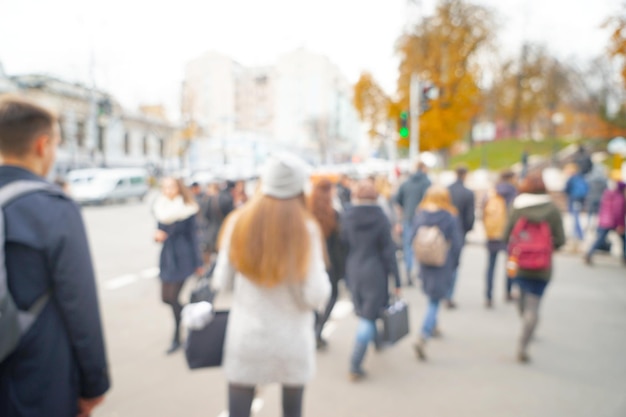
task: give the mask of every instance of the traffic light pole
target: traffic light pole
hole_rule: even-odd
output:
[[[420,111],[420,100],[421,96],[420,85],[418,75],[414,73],[411,75],[410,86],[410,133],[409,156],[411,162],[415,162],[419,159],[420,131],[419,121]]]

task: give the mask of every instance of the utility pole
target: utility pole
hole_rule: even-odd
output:
[[[412,163],[416,162],[419,158],[420,148],[420,107],[421,85],[418,74],[415,68],[411,75],[409,92],[410,92],[409,102],[410,104],[410,129],[409,158]],[[414,22],[407,21],[407,28],[409,32],[416,29],[417,24],[421,23],[422,19],[421,0],[407,0],[407,18],[410,19],[412,7],[415,12]]]
[[[420,123],[419,119],[420,115],[420,105],[421,107],[420,98],[421,93],[420,90],[420,83],[418,74],[414,73],[411,75],[410,86],[410,134],[409,157],[412,162],[416,162],[419,158],[420,146]]]

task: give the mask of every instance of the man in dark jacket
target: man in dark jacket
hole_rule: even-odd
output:
[[[0,415],[4,417],[87,416],[101,402],[110,385],[93,270],[85,231],[78,206],[60,193],[40,191],[25,195],[8,204],[4,211],[6,228],[5,247],[7,278],[9,290],[19,309],[26,310],[43,295],[47,293],[51,296],[33,325],[22,337],[16,349],[0,365]],[[3,162],[0,168],[0,188],[17,180],[44,181],[53,165],[60,134],[56,118],[42,107],[14,98],[0,99],[0,152]]]
[[[413,285],[412,272],[414,262],[412,246],[412,228],[413,220],[417,206],[419,205],[431,183],[427,175],[427,167],[423,162],[419,162],[415,173],[408,178],[400,187],[394,200],[401,210],[402,222],[403,251],[405,263],[405,267],[408,285]]]
[[[456,169],[457,180],[453,184],[448,187],[451,197],[452,202],[458,211],[459,223],[461,225],[464,243],[466,234],[473,229],[475,218],[475,197],[473,192],[467,188],[464,184],[468,171],[467,167],[461,166]],[[458,276],[458,267],[454,272],[453,280],[446,298],[446,304],[448,308],[455,308],[456,304],[453,300],[455,286]]]

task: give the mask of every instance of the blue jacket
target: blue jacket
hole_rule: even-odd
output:
[[[50,292],[51,298],[33,326],[23,337],[16,351],[0,364],[0,415],[4,417],[76,416],[78,397],[92,398],[105,394],[110,384],[93,269],[84,226],[78,206],[68,198],[44,192],[36,192],[22,197],[9,204],[4,210],[6,229],[5,251],[9,290],[20,309],[28,309],[34,301],[46,292]],[[16,167],[0,166],[0,187],[19,179],[45,181],[31,172]]]
[[[420,265],[419,277],[422,281],[423,289],[424,293],[431,299],[438,300],[445,298],[451,286],[454,272],[458,266],[460,254],[463,243],[462,229],[459,223],[458,218],[447,211],[443,210],[432,212],[420,210],[415,217],[413,224],[412,241],[415,237],[420,226],[430,226],[437,225],[450,244],[448,255],[446,262],[442,267],[437,267]]]

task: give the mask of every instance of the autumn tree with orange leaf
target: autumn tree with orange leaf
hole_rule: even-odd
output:
[[[400,73],[398,84],[399,104],[404,109],[408,109],[410,100],[409,95],[411,74],[416,73],[422,81],[430,81],[439,88],[439,97],[430,101],[430,109],[420,117],[420,150],[437,150],[449,148],[452,144],[465,136],[471,127],[471,121],[480,109],[481,101],[481,92],[478,86],[481,75],[481,71],[477,62],[480,52],[490,47],[493,39],[495,26],[493,14],[489,9],[460,0],[440,0],[434,15],[425,19],[415,27],[413,32],[402,36],[397,45],[397,50],[401,56]]]

